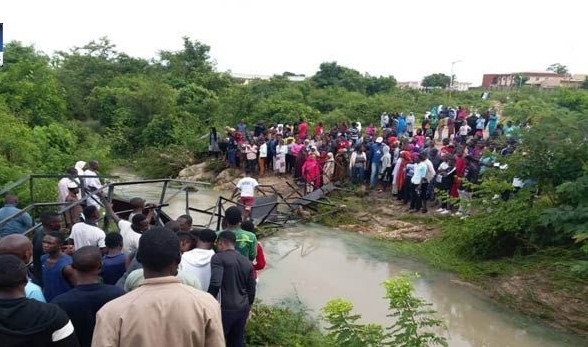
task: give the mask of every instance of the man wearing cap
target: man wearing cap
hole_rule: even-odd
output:
[[[60,179],[58,183],[58,195],[60,203],[66,202],[66,199],[69,194],[69,187],[73,182],[76,186],[79,186],[78,179],[76,178],[78,174],[77,170],[73,167],[66,170],[68,175]]]
[[[372,190],[376,187],[378,180],[378,176],[380,172],[381,168],[383,152],[383,137],[378,137],[374,143],[370,147],[371,168],[370,187]]]

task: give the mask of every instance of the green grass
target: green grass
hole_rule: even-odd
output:
[[[416,243],[404,241],[394,241],[382,240],[382,245],[387,248],[393,253],[421,260],[436,268],[456,273],[461,279],[480,284],[495,277],[511,275],[515,273],[522,273],[538,271],[553,270],[550,275],[555,282],[562,289],[573,287],[587,282],[571,272],[570,268],[582,254],[576,250],[568,250],[560,248],[550,248],[530,255],[505,258],[494,260],[469,260],[459,256],[450,244],[441,239],[437,239],[421,243]]]

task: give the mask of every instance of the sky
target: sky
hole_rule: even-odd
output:
[[[314,75],[322,62],[332,61],[371,75],[394,75],[398,81],[418,81],[430,73],[451,74],[452,68],[457,80],[480,85],[484,73],[543,71],[552,63],[567,65],[571,73],[588,73],[588,47],[585,43],[585,15],[588,11],[588,3],[580,0],[537,1],[503,0],[419,0],[405,1],[383,0],[340,1],[322,0],[224,0],[202,1],[103,0],[99,1],[45,0],[8,0],[0,4],[0,22],[4,22],[4,43],[15,39],[49,54],[79,46],[106,35],[121,51],[133,56],[152,58],[161,50],[181,50],[183,35],[211,46],[210,55],[216,63],[217,70],[245,74],[274,75],[287,71],[309,75]]]

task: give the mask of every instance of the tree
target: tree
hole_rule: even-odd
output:
[[[58,51],[52,60],[59,82],[65,91],[68,109],[74,118],[84,120],[92,118],[94,115],[88,112],[87,100],[94,88],[107,86],[114,78],[126,73],[142,73],[148,65],[147,61],[140,59],[132,58],[125,54],[119,54],[108,38],[102,37],[97,42],[93,40],[81,47],[75,47],[68,51]]]
[[[366,86],[366,95],[372,95],[387,92],[391,90],[395,87],[397,83],[396,79],[392,76],[385,77],[383,76],[377,77],[371,76],[366,77],[367,81]]]
[[[66,101],[59,85],[54,71],[49,65],[49,58],[41,52],[37,52],[33,46],[24,46],[19,42],[13,41],[5,45],[7,59],[3,68],[0,72],[0,98],[4,99],[6,104],[13,113],[19,115],[32,126],[39,125],[47,125],[53,122],[63,122],[66,108]]]
[[[584,81],[582,83],[580,87],[583,89],[588,89],[588,77],[586,77]]]
[[[559,63],[556,63],[552,64],[547,67],[547,71],[551,71],[558,74],[563,75],[568,74],[568,67]]]
[[[432,74],[424,77],[421,83],[422,87],[429,87],[427,88],[435,87],[446,88],[450,86],[451,82],[451,77],[442,73],[435,73],[437,74]]]
[[[363,76],[356,70],[341,66],[334,62],[325,62],[320,65],[319,70],[311,79],[319,88],[336,87],[342,87],[350,91],[365,92],[365,83]]]

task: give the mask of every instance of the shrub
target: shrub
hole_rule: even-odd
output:
[[[396,320],[389,329],[392,340],[386,343],[390,346],[409,347],[434,346],[437,345],[448,346],[446,339],[430,331],[431,328],[443,327],[443,322],[433,317],[437,312],[431,309],[431,304],[419,298],[413,296],[414,289],[411,276],[405,274],[385,281],[383,285],[386,290],[386,298],[389,303],[389,308],[391,312],[388,316]]]
[[[251,315],[246,328],[246,342],[248,346],[265,346],[302,347],[325,346],[325,341],[324,337],[320,331],[316,322],[310,318],[304,308],[293,308],[289,307],[284,303],[277,305],[268,305],[258,302],[252,308]]]
[[[175,177],[181,169],[194,163],[194,154],[188,147],[177,145],[171,145],[164,148],[165,149],[151,147],[147,148],[140,152],[136,162],[132,163],[136,170],[140,172],[143,177],[150,178],[154,178]]]
[[[387,316],[394,319],[393,324],[384,331],[381,325],[375,324],[361,324],[357,322],[362,316],[352,313],[353,307],[352,302],[342,299],[331,300],[322,308],[323,318],[329,324],[327,328],[329,343],[335,346],[347,347],[382,346],[409,347],[448,346],[446,339],[433,333],[431,329],[443,327],[443,322],[433,316],[437,313],[430,308],[430,304],[419,298],[413,296],[414,288],[412,281],[416,276],[404,274],[387,280],[382,284],[386,291],[384,298],[388,300],[390,312]]]
[[[331,325],[326,328],[328,332],[327,337],[330,343],[335,346],[358,347],[363,347],[380,346],[385,338],[383,329],[380,325],[374,324],[360,324],[356,322],[362,317],[356,314],[352,314],[353,304],[349,301],[339,298],[328,301],[322,310],[323,318]]]
[[[543,208],[543,204],[534,202],[532,192],[523,190],[506,201],[499,199],[475,199],[473,203],[476,213],[465,220],[455,219],[448,220],[443,223],[444,235],[444,241],[453,246],[457,253],[468,259],[490,259],[513,255],[517,253],[530,253],[536,250],[540,245],[551,241],[542,239],[541,230],[538,226],[538,218]]]

